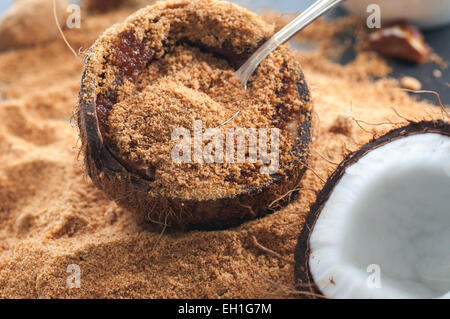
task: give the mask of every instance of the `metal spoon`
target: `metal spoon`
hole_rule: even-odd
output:
[[[278,47],[286,42],[298,32],[304,28],[316,19],[344,0],[318,0],[312,5],[277,33],[257,50],[235,73],[245,89],[247,88],[247,83],[250,77],[263,60]]]
[[[335,6],[344,1],[345,0],[317,0],[314,4],[304,11],[290,23],[283,28],[259,48],[255,52],[235,73],[236,76],[240,81],[245,89],[247,89],[247,84],[250,77],[265,58],[277,48],[286,42],[293,36],[312,22]],[[230,122],[240,114],[241,110],[239,110],[231,117],[216,128],[221,128]]]

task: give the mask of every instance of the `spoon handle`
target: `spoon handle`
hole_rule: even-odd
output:
[[[277,33],[257,50],[236,72],[236,75],[246,89],[248,80],[253,73],[263,60],[279,46],[283,44],[298,32],[308,25],[313,21],[332,8],[344,0],[318,0],[312,5]]]

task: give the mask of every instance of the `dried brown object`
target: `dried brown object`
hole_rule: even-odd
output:
[[[368,42],[369,48],[381,54],[389,57],[401,59],[415,63],[422,63],[426,61],[429,54],[430,50],[418,28],[410,24],[402,22],[397,24],[392,25],[373,32],[369,35]]]
[[[58,36],[58,31],[53,12],[53,0],[23,0],[16,1],[0,20],[0,50],[8,50],[21,47],[34,45],[52,40]],[[65,12],[69,3],[63,0],[58,0],[56,3],[57,16],[60,23],[64,26],[69,13]]]
[[[96,185],[121,205],[146,216],[157,223],[188,228],[222,228],[237,225],[244,221],[266,214],[271,203],[295,187],[304,173],[310,134],[310,96],[303,75],[298,64],[285,47],[279,49],[262,67],[248,90],[257,96],[264,95],[262,100],[254,100],[267,105],[260,105],[267,113],[261,113],[261,118],[272,127],[278,127],[291,137],[288,148],[282,148],[280,171],[262,182],[256,181],[252,176],[260,173],[257,164],[240,183],[245,185],[234,194],[232,187],[224,197],[209,197],[183,196],[167,188],[164,194],[154,185],[158,180],[158,171],[141,168],[149,166],[138,158],[128,156],[134,154],[135,142],[119,148],[114,135],[121,130],[136,127],[133,123],[126,124],[128,118],[139,114],[118,114],[114,112],[116,105],[138,111],[142,101],[134,104],[128,99],[143,93],[142,83],[146,83],[146,68],[171,52],[182,46],[199,48],[226,61],[230,66],[221,65],[229,70],[221,72],[229,78],[233,76],[231,67],[235,68],[271,35],[272,29],[256,16],[230,3],[221,1],[177,1],[164,2],[143,10],[128,19],[125,24],[115,26],[106,32],[90,51],[85,67],[80,96],[79,124],[88,173]],[[195,103],[203,99],[204,92],[195,93],[194,87],[177,89],[180,79],[176,84],[162,84],[160,95],[169,101],[176,96],[185,95],[184,101]],[[204,166],[197,166],[198,173],[185,188],[191,188],[194,193],[203,174]],[[269,87],[264,87],[258,79],[267,79],[266,73],[277,75],[271,78],[276,85],[269,83]],[[208,73],[192,73],[190,83],[209,77]],[[221,181],[222,175],[212,172],[207,179]],[[191,49],[181,50],[179,59],[186,59]],[[243,91],[240,86],[233,91],[222,92],[222,96]],[[175,170],[168,177],[181,176],[186,172]],[[229,183],[227,176],[217,187],[227,187]],[[252,122],[244,122],[242,128],[253,127]],[[110,130],[108,125],[116,125],[117,130]],[[271,100],[285,103],[270,105]],[[133,131],[124,131],[133,139]],[[163,80],[151,77],[157,84]],[[113,121],[114,116],[125,120]],[[209,192],[216,191],[213,184]],[[153,94],[157,87],[146,94]],[[202,55],[207,64],[209,58]],[[192,170],[192,164],[185,168]],[[165,121],[160,116],[158,121]]]

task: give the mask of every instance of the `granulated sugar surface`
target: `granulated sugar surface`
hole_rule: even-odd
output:
[[[309,170],[301,184],[298,198],[282,210],[261,219],[246,223],[237,228],[221,231],[156,234],[140,217],[119,208],[94,187],[84,172],[78,153],[79,143],[77,130],[71,120],[75,108],[81,75],[81,64],[71,53],[61,39],[32,48],[0,53],[0,160],[0,298],[59,298],[70,297],[93,298],[241,298],[294,297],[293,288],[293,251],[309,206],[334,167],[351,150],[394,127],[408,119],[441,118],[440,110],[424,102],[419,102],[399,89],[398,80],[386,78],[389,69],[383,60],[369,52],[361,52],[354,61],[345,66],[335,64],[327,56],[331,37],[328,26],[333,25],[334,29],[353,28],[363,35],[364,29],[348,19],[335,22],[317,21],[304,32],[306,38],[316,40],[321,44],[316,50],[295,53],[302,66],[313,95],[316,118]],[[82,22],[82,29],[66,31],[69,42],[76,48],[88,48],[103,30],[126,17],[131,11],[118,11],[86,17]],[[81,272],[81,289],[67,289],[68,266],[72,264],[79,265]],[[283,259],[262,251],[254,241],[280,254]],[[374,81],[372,76],[382,76]]]
[[[227,135],[225,130],[243,128],[274,128],[278,122],[293,122],[297,124],[301,108],[310,106],[299,99],[295,73],[291,74],[286,67],[282,77],[280,71],[289,60],[291,65],[295,60],[284,47],[273,53],[260,67],[259,73],[253,78],[248,90],[244,90],[228,63],[189,45],[179,45],[160,59],[150,64],[139,80],[137,87],[127,92],[128,97],[114,106],[108,119],[107,135],[113,143],[113,148],[122,158],[149,167],[153,167],[155,171],[155,180],[151,185],[151,192],[170,197],[200,200],[228,197],[247,191],[249,187],[257,189],[270,182],[271,176],[267,174],[260,174],[260,166],[248,160],[241,164],[236,163],[180,165],[173,160],[171,151],[179,141],[170,139],[173,132],[180,128],[186,128],[190,132],[194,132],[194,121],[199,120],[203,129],[219,127],[240,110],[239,116],[219,129],[223,137]],[[297,134],[285,129],[279,139],[279,166],[284,169],[288,169],[288,163],[292,161],[291,149],[296,139]],[[206,139],[202,144],[203,148],[210,139]],[[275,74],[280,76],[270,77],[266,74]],[[284,113],[293,115],[279,116]]]

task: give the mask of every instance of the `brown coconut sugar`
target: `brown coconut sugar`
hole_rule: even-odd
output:
[[[284,168],[290,162],[292,157],[289,153],[298,137],[295,130],[286,130],[283,122],[293,121],[293,116],[298,113],[302,107],[310,107],[302,102],[297,91],[295,75],[290,74],[288,70],[280,73],[286,60],[294,58],[283,48],[277,51],[262,64],[256,76],[252,78],[248,90],[244,90],[239,80],[235,77],[233,68],[224,60],[203,52],[198,48],[187,45],[179,45],[161,59],[151,63],[147,70],[138,78],[138,84],[127,92],[128,97],[114,106],[108,119],[107,134],[121,157],[145,167],[154,167],[154,180],[151,192],[172,197],[199,200],[234,196],[250,188],[258,188],[270,181],[270,175],[258,173],[262,164],[250,162],[249,157],[244,164],[222,162],[215,164],[195,164],[191,157],[191,163],[181,164],[173,162],[171,150],[179,141],[171,139],[171,134],[178,128],[186,128],[190,133],[194,132],[194,121],[201,121],[203,129],[220,127],[220,133],[225,138],[227,129],[252,128],[267,128],[269,135],[271,126],[285,129],[280,135],[280,167]],[[220,126],[240,110],[241,114],[228,124]],[[283,113],[288,114],[284,119],[280,115],[280,105],[283,105]],[[210,140],[206,139],[202,146],[201,152]],[[286,82],[286,77],[293,78],[290,82]],[[279,76],[266,76],[272,74]]]
[[[418,100],[400,89],[398,80],[386,77],[374,80],[374,74],[387,65],[381,58],[358,60],[368,52],[360,52],[356,61],[344,66],[335,63],[322,51],[296,51],[312,91],[316,115],[316,125],[308,172],[298,188],[299,196],[292,204],[273,214],[230,230],[165,234],[156,233],[137,215],[123,210],[97,190],[83,172],[82,163],[77,154],[78,131],[70,122],[77,99],[82,67],[61,39],[33,47],[0,53],[0,158],[2,164],[0,168],[0,298],[246,298],[295,297],[292,259],[295,245],[309,207],[326,178],[349,151],[406,121],[443,117],[440,110],[430,103]],[[129,9],[84,18],[81,30],[68,30],[66,34],[70,43],[76,48],[88,48],[104,29],[128,16]],[[81,272],[81,288],[67,288],[68,265],[79,265]],[[334,127],[341,127],[342,118],[350,119],[351,130],[329,130]],[[310,32],[322,29],[324,21],[319,19],[309,27]],[[261,245],[279,254],[269,254],[255,245],[254,236]],[[355,22],[353,28],[365,33],[364,27]]]

